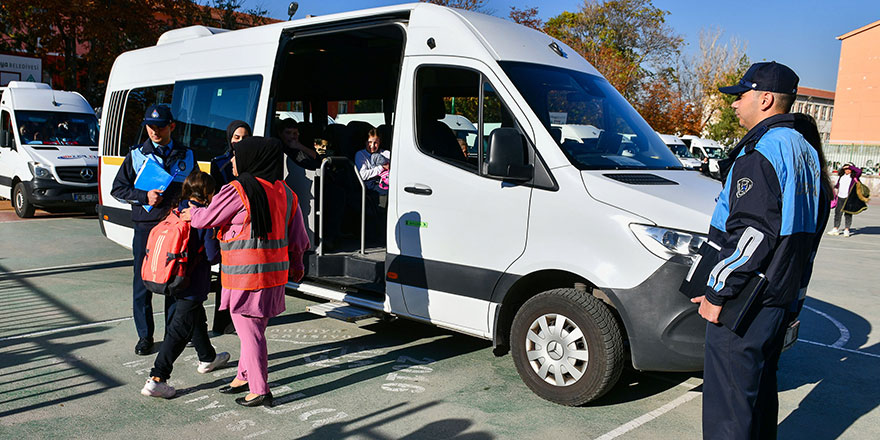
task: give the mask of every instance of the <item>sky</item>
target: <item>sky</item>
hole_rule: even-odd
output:
[[[835,38],[880,19],[880,0],[766,0],[753,2],[705,0],[653,0],[654,6],[669,12],[666,19],[672,29],[684,38],[686,56],[697,52],[701,29],[720,29],[724,32],[722,42],[734,38],[746,44],[746,52],[752,62],[774,60],[787,65],[798,73],[801,86],[834,91],[836,87],[841,42]],[[537,6],[540,18],[545,21],[565,11],[577,12],[584,0],[487,0],[487,6],[494,15],[506,18],[511,6],[522,8]],[[293,18],[302,18],[309,14],[322,15],[408,2],[399,0],[299,0],[299,10]],[[245,0],[245,8],[260,6],[273,18],[287,19],[288,0]]]

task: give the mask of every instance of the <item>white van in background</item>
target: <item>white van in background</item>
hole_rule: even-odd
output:
[[[687,145],[678,136],[658,133],[659,136],[681,163],[681,165],[687,169],[694,170],[699,170],[702,164],[701,160],[695,158],[690,152]]]
[[[287,159],[288,180],[307,178],[312,190],[298,193],[314,248],[305,254],[306,278],[288,288],[330,301],[308,307],[312,312],[354,320],[376,312],[416,320],[493,341],[498,356],[510,352],[522,380],[540,397],[565,405],[579,405],[602,396],[614,386],[627,363],[640,370],[695,371],[702,369],[705,322],[678,288],[707,233],[719,182],[686,170],[641,117],[596,69],[563,42],[508,20],[427,3],[414,3],[315,17],[227,32],[198,27],[169,31],[155,46],[124,53],[116,59],[107,84],[101,144],[101,227],[107,237],[125,246],[131,242],[129,206],[115,201],[108,192],[128,147],[143,140],[139,125],[145,104],[169,103],[178,120],[176,140],[192,147],[201,166],[226,148],[224,127],[235,118],[251,123],[257,135],[271,133],[277,108],[308,108],[302,132],[324,135],[338,151],[309,174]],[[372,218],[375,229],[365,228],[359,201],[364,195],[352,158],[362,147],[363,122],[324,125],[330,102],[380,99],[374,106],[394,113],[386,121],[391,159],[386,213]],[[595,128],[589,142],[564,142],[550,120]],[[470,135],[465,156],[447,115],[456,115]],[[323,242],[333,227],[343,230],[342,240]]]
[[[693,156],[702,161],[704,158],[708,158],[709,170],[712,175],[716,177],[720,175],[718,161],[725,158],[725,147],[715,140],[702,138],[692,135],[685,135],[680,138],[688,147]]]
[[[93,109],[79,93],[53,90],[48,84],[12,81],[2,91],[0,98],[0,197],[11,199],[16,214],[21,218],[32,217],[36,208],[52,211],[73,211],[94,212],[98,197],[97,163],[98,159],[98,124]]]

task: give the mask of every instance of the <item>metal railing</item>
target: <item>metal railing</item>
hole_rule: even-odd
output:
[[[319,223],[317,255],[322,256],[324,251],[324,242],[323,238],[324,228],[324,218],[325,214],[324,205],[325,191],[324,193],[325,173],[326,167],[334,162],[345,162],[351,165],[351,168],[355,174],[361,187],[361,218],[360,241],[360,254],[365,254],[365,235],[366,187],[355,165],[347,157],[341,156],[331,156],[323,159],[319,172],[320,181],[319,190]]]

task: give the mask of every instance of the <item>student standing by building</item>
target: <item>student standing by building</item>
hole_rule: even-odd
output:
[[[132,147],[130,152],[126,156],[115,178],[111,191],[111,195],[122,202],[131,204],[131,211],[134,235],[132,243],[132,250],[134,259],[133,296],[133,317],[139,340],[134,348],[137,355],[147,355],[151,353],[154,340],[154,326],[152,302],[152,294],[146,288],[141,277],[141,267],[145,254],[145,247],[151,229],[165,217],[180,193],[182,183],[193,169],[195,164],[193,154],[186,146],[173,142],[172,135],[175,125],[170,108],[165,105],[153,105],[148,108],[143,121],[148,137],[141,145]],[[172,182],[165,191],[152,190],[148,191],[135,188],[134,183],[137,177],[137,172],[146,160],[154,160],[175,177]],[[165,296],[165,314],[166,324],[170,322],[174,309],[174,297]]]
[[[724,185],[713,215],[709,232],[709,243],[718,250],[717,257],[707,263],[711,269],[704,295],[693,299],[699,306],[699,314],[707,320],[703,394],[703,438],[708,439],[776,438],[778,407],[776,371],[786,331],[803,304],[816,250],[828,219],[831,192],[816,126],[807,115],[789,114],[797,89],[798,77],[789,67],[773,62],[753,64],[737,85],[720,88],[721,92],[738,96],[732,105],[742,125],[749,131],[729,155],[735,160],[722,173]],[[744,293],[743,289],[757,274],[764,274],[768,282],[762,294],[755,303],[754,318],[745,329],[735,332],[719,323],[719,316],[726,302]]]

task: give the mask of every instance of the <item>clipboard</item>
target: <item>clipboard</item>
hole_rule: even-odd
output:
[[[151,158],[147,158],[138,170],[134,184],[134,188],[146,191],[156,190],[165,191],[172,181],[177,173],[175,170],[174,175],[170,174],[156,161]],[[151,211],[153,207],[149,205],[142,205],[147,212]]]
[[[736,297],[731,298],[724,303],[718,318],[719,323],[742,337],[758,310],[755,304],[759,303],[767,284],[766,276],[760,273],[751,278]]]

